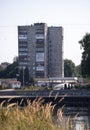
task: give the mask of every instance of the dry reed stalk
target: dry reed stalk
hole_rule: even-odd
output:
[[[68,126],[67,129],[70,130],[68,129],[72,130],[73,128],[73,126],[70,115],[67,119],[66,126]]]
[[[60,100],[59,103],[62,102],[67,95],[66,93]]]
[[[74,120],[77,120],[77,118],[79,114],[79,112],[75,115]]]
[[[53,91],[52,89],[49,94],[49,96],[50,98]]]
[[[8,105],[7,108],[8,109],[13,108],[11,107],[17,106],[17,103],[12,103]]]
[[[23,101],[24,101],[23,97],[20,102],[20,104],[21,106]]]
[[[15,98],[13,97],[12,97],[8,99],[8,103],[13,99]]]
[[[59,92],[57,92],[57,94],[55,96],[54,100],[56,100],[59,94]]]
[[[53,104],[51,102],[49,103],[47,103],[44,109],[45,114],[44,112],[45,116],[46,119],[51,117],[51,113],[53,108],[51,104]]]
[[[63,118],[63,116],[62,109],[59,109],[57,112],[57,117],[58,117],[61,122]]]
[[[6,110],[7,122],[5,122],[5,127],[3,124],[3,128],[6,128],[1,130],[27,130],[31,129],[29,130],[39,130],[37,129],[41,130],[65,130],[64,127],[63,126],[63,114],[62,110],[63,108],[59,110],[58,110],[57,114],[60,120],[60,121],[62,124],[60,124],[60,127],[57,126],[57,129],[55,129],[56,127],[53,123],[52,118],[52,113],[55,106],[56,105],[52,105],[52,102],[48,103],[44,105],[42,105],[43,99],[41,98],[39,98],[35,100],[31,103],[31,101],[29,100],[27,100],[27,106],[22,109],[20,109],[17,103],[13,103],[8,105]],[[70,121],[70,119],[68,119],[67,122],[68,124]],[[23,99],[22,99],[20,103],[22,103]],[[70,130],[71,129],[66,129],[66,130]],[[10,109],[12,108],[14,107],[14,109]]]
[[[44,99],[42,98],[37,98],[36,103],[40,105],[44,102]]]
[[[84,122],[81,124],[82,130],[87,130],[85,126],[85,122]]]
[[[7,100],[5,100],[1,102],[0,107],[4,107],[3,106],[6,101]]]

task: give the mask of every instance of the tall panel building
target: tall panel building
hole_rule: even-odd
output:
[[[43,23],[35,23],[34,25],[26,26],[18,26],[18,45],[19,63],[19,69],[26,68],[24,67],[28,67],[30,75],[34,78],[40,78],[57,77],[63,77],[64,75],[64,69],[63,52],[63,28],[61,27],[48,27],[47,24]]]

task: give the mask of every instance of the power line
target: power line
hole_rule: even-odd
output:
[[[67,26],[90,26],[90,23],[55,23],[51,23],[51,25],[52,27],[52,24],[55,25],[56,25],[59,26],[57,25],[62,26],[60,25]],[[20,25],[21,26],[25,26],[26,25],[27,26],[32,24],[20,24],[18,25],[0,25],[0,28],[5,28],[3,27],[7,28],[11,28],[10,27],[12,28],[13,27],[18,27]]]

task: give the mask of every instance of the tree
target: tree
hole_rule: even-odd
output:
[[[23,69],[20,69],[19,72],[18,80],[22,83],[23,86]]]
[[[22,84],[23,85],[28,85],[26,86],[30,85],[34,85],[34,79],[30,76],[28,67],[24,68],[23,70],[23,68],[19,70],[19,75],[18,79]]]
[[[19,70],[18,69],[18,57],[14,57],[13,62],[13,63],[8,65],[7,68],[3,69],[5,70],[1,69],[0,70],[0,78],[17,78],[18,81],[21,81],[22,85],[24,82],[24,85],[33,85],[34,83],[34,78],[33,80],[32,76],[30,76],[28,67],[24,68],[24,71],[23,68]]]
[[[75,64],[71,61],[73,60],[65,59],[64,62],[64,75],[65,77],[69,77],[76,76]]]
[[[24,77],[25,83],[25,85],[28,85],[29,83],[29,70],[27,66],[24,71],[24,75],[25,79]]]
[[[83,77],[87,77],[88,76],[89,78],[90,74],[90,33],[86,33],[86,35],[82,38],[83,39],[78,42],[80,43],[82,50],[83,48],[82,56],[81,67],[82,71],[82,75]]]
[[[81,71],[81,64],[77,66],[76,67],[76,72],[78,77],[81,77],[82,76]]]
[[[13,58],[13,62],[18,62],[18,56],[16,56]]]
[[[18,64],[16,60],[15,62],[14,62],[11,64],[6,67],[8,68],[4,68],[6,69],[0,71],[0,78],[16,78],[16,74],[18,73]]]

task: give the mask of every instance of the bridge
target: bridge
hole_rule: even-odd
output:
[[[8,103],[13,103],[18,102],[19,105],[22,99],[23,99],[22,105],[28,104],[27,103],[28,98],[31,102],[32,101],[35,99],[40,98],[44,99],[44,103],[52,102],[52,104],[56,104],[58,106],[66,105],[67,106],[81,106],[90,107],[90,90],[82,89],[74,89],[76,90],[70,89],[67,89],[63,90],[58,90],[60,91],[56,90],[58,91],[54,90],[55,91],[51,90],[52,91],[48,90],[38,91],[33,91],[17,90],[13,90],[9,91],[9,90],[0,91],[0,104],[3,101],[8,102],[9,99],[11,101]]]

